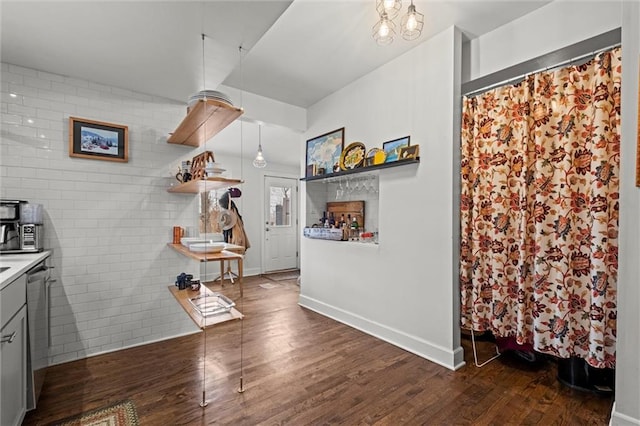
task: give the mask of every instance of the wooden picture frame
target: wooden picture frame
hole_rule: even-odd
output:
[[[410,136],[407,136],[400,138],[389,141],[383,143],[382,148],[385,153],[385,162],[393,162],[398,160],[401,148],[410,146]]]
[[[306,146],[306,161],[305,168],[307,177],[314,176],[309,173],[318,173],[322,168],[327,174],[335,170],[335,166],[339,163],[342,152],[344,148],[344,141],[345,127],[340,128],[308,140]]]
[[[409,160],[410,159],[415,159],[419,157],[419,145],[415,145],[411,146],[408,146],[400,148],[399,156],[397,161]]]
[[[88,159],[121,162],[128,162],[128,126],[121,125],[75,117],[69,117],[69,156]]]

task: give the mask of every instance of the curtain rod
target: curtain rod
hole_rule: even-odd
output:
[[[598,54],[615,48],[621,46],[621,42],[616,44],[599,49],[583,55],[560,62],[556,64],[525,73],[484,87],[464,94],[465,97],[473,97],[493,89],[499,87],[521,81],[530,75],[560,68],[568,64],[576,64],[586,59],[589,60],[593,59]]]
[[[617,28],[550,52],[532,59],[519,63],[462,84],[461,93],[466,96],[476,95],[482,92],[523,78],[532,73],[555,68],[567,63],[571,63],[621,44],[621,28]]]

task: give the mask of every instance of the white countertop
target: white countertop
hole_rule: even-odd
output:
[[[9,269],[3,272],[0,272],[0,289],[4,287],[37,264],[48,257],[52,254],[51,250],[45,250],[44,252],[32,253],[4,254],[0,255],[0,267],[9,267]]]

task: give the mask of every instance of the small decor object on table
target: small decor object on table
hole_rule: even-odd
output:
[[[346,147],[343,151],[340,158],[340,166],[342,170],[349,170],[357,168],[362,166],[364,162],[366,149],[364,144],[361,142],[353,142]]]
[[[324,170],[333,170],[334,164],[338,163],[344,147],[344,127],[307,140],[306,149],[306,177],[314,176],[309,171],[316,171],[320,168],[324,168]],[[317,169],[310,169],[310,166],[313,166]]]
[[[410,135],[405,137],[389,141],[383,143],[383,151],[385,152],[386,156],[385,162],[391,162],[399,160],[400,148],[410,146]]]
[[[398,161],[418,158],[419,154],[419,145],[414,145],[412,146],[402,147],[400,150]]]
[[[74,117],[69,117],[69,156],[90,159],[123,162],[128,162],[128,126],[114,124],[98,121]]]

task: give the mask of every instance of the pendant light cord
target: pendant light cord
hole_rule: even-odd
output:
[[[243,72],[242,49],[241,44],[238,48],[239,52],[239,58],[240,80],[240,108],[243,109],[243,91],[244,83]],[[240,119],[240,176],[240,180],[243,181],[243,163],[244,159],[243,154],[243,121],[244,120]]]
[[[238,390],[239,394],[245,392],[244,385],[244,377],[243,375],[244,371],[243,367],[244,355],[243,340],[244,342],[244,317],[240,317],[240,382]],[[240,87],[240,107],[243,108],[243,74],[242,47],[240,44],[239,49]],[[243,151],[243,120],[240,120],[240,171],[240,180],[243,181],[243,164],[244,160]],[[241,316],[244,309],[242,293],[241,291],[240,302],[240,308]]]
[[[200,407],[203,408],[208,405],[206,398],[206,377],[207,342],[206,319],[204,319],[203,338],[204,343],[203,346],[203,361],[202,366],[203,370],[202,391],[202,399],[200,403]],[[202,81],[204,97],[204,101],[206,104],[205,62],[205,45],[204,22],[204,9],[201,14],[202,20],[201,24],[203,31],[201,34],[202,46]],[[207,203],[203,206],[201,205],[200,208],[204,207],[208,213],[209,207],[209,198],[207,195]],[[207,231],[206,227],[208,223],[208,220],[205,224],[205,232]],[[200,205],[202,202],[202,197],[200,197]],[[205,276],[206,274],[206,262],[205,264]],[[204,2],[203,4],[203,10],[204,8]],[[206,213],[204,217],[207,217]],[[200,285],[204,285],[204,281],[203,283]]]
[[[206,89],[205,68],[205,34],[203,33],[201,34],[202,40],[202,87],[206,101]]]

